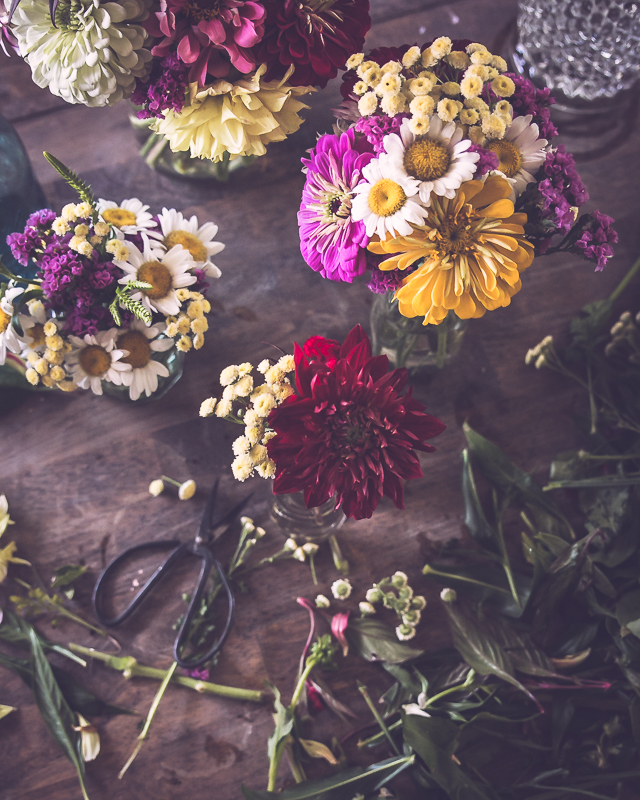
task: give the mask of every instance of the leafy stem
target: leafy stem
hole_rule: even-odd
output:
[[[152,285],[146,282],[134,280],[129,282],[123,287],[117,287],[114,299],[109,306],[109,310],[113,318],[116,325],[120,326],[122,322],[118,307],[120,305],[130,312],[137,318],[150,325],[152,319],[152,313],[138,300],[133,300],[130,293],[133,291],[146,290],[151,289]]]
[[[357,681],[358,688],[377,723],[380,727],[396,755],[400,755],[400,752],[379,712],[371,699],[366,686],[359,681]]]
[[[90,204],[94,210],[95,215],[96,202],[90,186],[85,182],[76,174],[49,152],[44,151],[43,155],[48,162],[64,179],[77,193],[81,200]]]

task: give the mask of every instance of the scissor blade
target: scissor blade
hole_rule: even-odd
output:
[[[249,502],[253,493],[251,493],[237,504],[226,514],[212,525],[211,532],[212,538],[215,540],[224,534]],[[213,534],[218,531],[217,535]]]
[[[214,484],[209,494],[205,508],[202,517],[197,536],[197,539],[203,541],[208,538],[211,530],[212,524],[213,513],[216,505],[218,488],[220,479],[217,479]]]

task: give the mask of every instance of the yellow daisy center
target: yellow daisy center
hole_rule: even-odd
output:
[[[117,337],[116,348],[129,351],[129,355],[120,359],[122,363],[130,364],[133,369],[141,368],[147,365],[151,358],[151,348],[146,336],[140,331],[134,330],[130,330]]]
[[[401,186],[391,179],[385,178],[376,182],[372,187],[369,193],[368,202],[370,208],[377,216],[384,217],[391,216],[405,205],[407,197]]]
[[[44,331],[44,326],[39,323],[35,323],[27,332],[32,341],[33,346],[39,346],[45,344],[46,337]]]
[[[161,299],[167,296],[171,290],[173,285],[173,281],[171,273],[167,267],[158,261],[144,262],[137,271],[137,280],[151,284],[152,289],[142,290],[145,295],[153,300]]]
[[[0,309],[0,333],[4,333],[7,329],[11,320],[11,316]]]
[[[80,365],[86,374],[92,377],[98,377],[107,372],[111,365],[111,357],[104,348],[98,345],[89,345],[81,350],[79,357],[79,361]]]
[[[403,163],[408,174],[420,180],[435,180],[445,175],[451,162],[451,156],[446,146],[439,142],[425,138],[414,141],[405,151]]]
[[[184,230],[176,230],[168,234],[163,241],[168,250],[177,245],[180,245],[191,254],[195,261],[202,262],[207,261],[207,255],[206,248],[198,237]]]
[[[136,216],[133,212],[120,208],[110,208],[103,211],[102,214],[103,219],[108,223],[118,228],[121,228],[126,225],[136,225]]]
[[[498,169],[511,179],[521,170],[523,162],[521,153],[517,146],[511,142],[502,140],[486,143],[485,148],[492,151],[498,156],[499,162]]]

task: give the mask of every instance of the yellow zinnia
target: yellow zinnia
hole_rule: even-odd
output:
[[[521,289],[520,272],[530,266],[534,256],[533,245],[525,239],[523,227],[528,219],[525,213],[514,213],[510,184],[501,176],[489,176],[485,182],[475,180],[464,183],[452,199],[434,196],[423,226],[413,226],[413,234],[370,243],[368,249],[377,254],[395,254],[378,266],[381,270],[406,269],[417,261],[423,261],[417,270],[408,276],[396,293],[400,313],[406,317],[424,316],[424,324],[439,324],[451,309],[462,319],[482,317],[487,310],[509,305],[511,297]]]
[[[195,84],[191,84],[188,98],[181,112],[167,111],[164,118],[156,120],[152,129],[168,138],[172,151],[190,151],[192,157],[200,157],[220,161],[227,152],[233,158],[249,155],[263,155],[269,142],[283,140],[301,126],[302,120],[298,115],[299,111],[309,107],[294,98],[316,90],[310,86],[290,86],[286,81],[293,68],[282,79],[260,83],[267,66],[262,65],[254,73],[234,83],[222,79],[202,88]]]

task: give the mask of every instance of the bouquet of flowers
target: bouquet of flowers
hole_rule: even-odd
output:
[[[30,215],[23,232],[11,233],[6,239],[18,263],[35,269],[35,278],[23,278],[0,268],[8,283],[0,284],[0,364],[4,364],[8,351],[19,356],[26,368],[25,375],[30,384],[70,391],[80,387],[102,395],[103,382],[128,387],[132,401],[158,390],[158,380],[170,377],[164,358],[202,347],[208,323],[205,315],[211,308],[203,293],[208,289],[207,278],[218,278],[221,273],[210,259],[225,247],[214,240],[218,229],[212,222],[199,226],[196,216],[187,219],[175,209],[165,209],[154,218],[140,200],[133,198],[118,203],[94,198],[88,186],[51,155],[45,156],[79,193],[80,202],[66,205],[60,215],[47,208]]]
[[[335,496],[336,508],[342,507],[346,516],[356,519],[370,518],[383,494],[390,497],[398,508],[404,508],[402,480],[424,477],[415,450],[430,452],[436,449],[425,441],[439,435],[445,427],[441,421],[426,413],[424,406],[413,398],[411,389],[401,394],[407,382],[407,372],[403,369],[390,371],[387,356],[372,357],[370,340],[357,324],[342,343],[319,336],[311,337],[302,347],[295,343],[293,356],[285,355],[274,364],[265,358],[256,370],[264,376],[264,384],[254,385],[251,363],[227,367],[219,379],[224,388],[221,400],[210,398],[204,401],[200,412],[202,416],[216,415],[245,426],[245,432],[232,444],[235,457],[232,467],[235,478],[244,480],[256,472],[264,478],[273,477],[275,495],[302,491],[307,508],[318,507]]]
[[[611,245],[617,241],[611,218],[598,212],[577,216],[588,195],[569,153],[549,143],[558,134],[549,117],[550,91],[536,89],[528,79],[507,72],[505,59],[490,53],[482,44],[440,37],[428,45],[377,49],[366,55],[358,52],[349,58],[341,89],[343,98],[335,133],[321,136],[305,163],[306,179],[299,216],[302,255],[311,268],[330,280],[349,282],[368,271],[368,288],[376,294],[393,293],[399,313],[407,318],[422,318],[423,325],[440,325],[450,313],[462,319],[482,317],[486,311],[508,305],[521,286],[521,274],[538,254],[562,251],[580,254],[601,270],[613,253]]]
[[[104,107],[127,97],[142,108],[138,117],[152,119],[152,128],[168,140],[172,149],[216,161],[263,154],[267,143],[284,139],[302,124],[298,112],[307,107],[297,98],[322,87],[344,67],[348,54],[361,47],[371,23],[368,0],[232,0],[108,0],[13,0],[9,14],[0,0],[0,40],[5,48],[13,48],[30,64],[34,81],[69,102]]]

